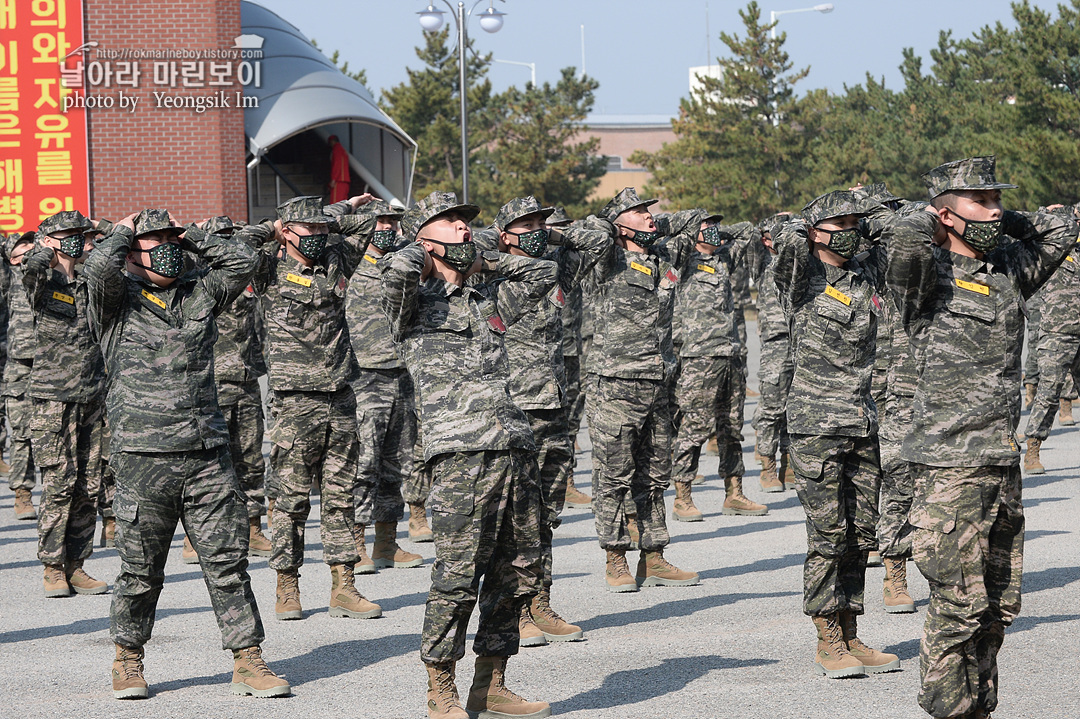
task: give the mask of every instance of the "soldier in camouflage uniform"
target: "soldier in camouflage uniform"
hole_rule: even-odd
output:
[[[15,517],[19,520],[33,520],[38,517],[33,505],[31,492],[36,482],[30,435],[31,399],[26,395],[35,352],[33,317],[22,280],[24,270],[23,260],[34,244],[34,232],[9,235],[5,240],[3,270],[0,280],[8,312],[7,337],[7,360],[4,368],[2,393],[5,401],[7,421],[10,428],[9,471],[8,482],[15,495]]]
[[[393,336],[414,381],[426,460],[434,477],[430,499],[436,550],[422,636],[421,657],[428,672],[427,712],[432,719],[465,719],[455,684],[455,664],[464,656],[467,625],[479,595],[481,614],[475,638],[476,670],[467,705],[470,712],[486,712],[497,705],[505,715],[539,717],[551,714],[547,703],[528,702],[504,686],[506,659],[518,652],[520,610],[541,588],[539,519],[541,498],[533,437],[527,416],[510,399],[510,366],[503,338],[509,327],[549,294],[556,283],[558,266],[553,262],[491,251],[478,256],[468,225],[480,211],[476,206],[459,204],[454,193],[434,192],[408,211],[402,221],[403,234],[410,244],[381,260],[383,303]],[[481,282],[481,270],[492,276]]]
[[[633,592],[641,585],[687,586],[698,583],[698,574],[681,570],[665,560],[664,549],[669,541],[663,495],[671,480],[671,410],[669,404],[669,386],[678,365],[670,332],[680,267],[684,265],[701,227],[702,210],[677,213],[658,226],[648,208],[657,200],[640,200],[634,188],[624,188],[604,207],[599,218],[589,220],[607,228],[616,243],[594,268],[595,294],[595,338],[589,365],[597,377],[591,391],[589,426],[594,465],[594,508],[598,538],[607,556],[605,575],[609,591]],[[641,552],[635,576],[630,574],[625,555],[631,544],[626,507],[631,499],[636,506]]]
[[[23,282],[34,318],[35,334],[35,356],[27,393],[33,403],[30,427],[34,458],[41,470],[43,491],[38,520],[38,557],[44,566],[45,597],[65,597],[71,594],[104,594],[107,584],[91,577],[82,567],[92,551],[97,501],[103,474],[101,449],[104,432],[104,366],[101,351],[91,335],[87,317],[87,285],[81,264],[93,246],[84,233],[93,226],[79,211],[64,211],[46,218],[38,228],[38,244],[24,259]]]
[[[760,394],[752,421],[755,432],[755,458],[761,465],[760,482],[763,492],[783,491],[786,483],[793,483],[794,477],[788,475],[788,436],[786,426],[786,403],[793,373],[788,326],[777,292],[774,278],[776,253],[773,241],[773,231],[790,218],[790,213],[781,213],[762,221],[758,227],[764,251],[759,262],[751,264],[752,276],[758,289],[757,304],[758,328],[760,343],[758,385]],[[778,471],[776,454],[779,449],[781,459]]]
[[[105,420],[106,424],[101,443],[101,460],[103,467],[102,479],[96,500],[97,510],[102,519],[102,527],[99,546],[103,548],[113,548],[115,544],[115,514],[113,508],[115,493],[115,474],[110,464],[110,439],[106,415]],[[89,220],[94,226],[84,233],[95,247],[99,240],[111,233],[113,228],[113,223],[105,219]]]
[[[8,304],[4,295],[3,280],[0,278],[0,379],[2,377],[7,358]],[[6,416],[6,404],[0,394],[0,474],[8,474],[12,468],[3,458],[3,454],[7,446],[7,441],[9,436],[7,424],[4,420]],[[0,277],[4,274],[7,265],[2,260],[6,235],[0,233]]]
[[[108,370],[106,396],[117,490],[114,507],[117,521],[116,543],[121,562],[111,609],[111,634],[117,652],[112,671],[114,696],[119,699],[146,698],[149,690],[143,675],[143,646],[150,639],[172,536],[179,520],[195,544],[225,648],[234,652],[233,693],[283,697],[290,692],[289,684],[272,673],[261,656],[263,628],[247,570],[247,516],[229,452],[227,424],[217,405],[213,373],[213,348],[216,335],[215,317],[242,292],[256,265],[256,253],[240,243],[190,227],[184,235],[164,209],[149,209],[120,221],[86,261],[85,270],[90,328],[99,339]],[[206,263],[207,269],[183,273],[185,248]]]
[[[350,384],[359,375],[345,316],[345,298],[348,281],[363,256],[364,248],[376,221],[372,215],[354,215],[355,209],[373,198],[364,194],[323,209],[320,196],[300,196],[277,206],[278,220],[244,228],[239,236],[260,250],[260,262],[251,283],[262,304],[265,324],[269,387],[274,393],[275,422],[269,436],[277,451],[270,457],[277,482],[270,566],[277,572],[275,615],[280,620],[303,619],[298,572],[304,561],[304,526],[309,515],[312,486],[320,486],[320,524],[324,561],[331,567],[330,617],[371,618],[381,616],[381,607],[363,598],[354,585],[354,566],[359,559],[353,534],[358,444],[355,395]]]
[[[508,329],[504,339],[513,372],[510,379],[511,399],[528,417],[537,449],[541,497],[540,535],[543,570],[542,588],[529,605],[522,608],[520,624],[521,643],[525,646],[543,645],[550,641],[578,641],[584,637],[580,627],[567,623],[550,605],[552,579],[552,539],[563,507],[568,479],[572,475],[574,455],[573,442],[569,432],[565,366],[563,356],[563,314],[569,294],[579,288],[582,280],[612,244],[608,232],[573,225],[554,231],[548,229],[545,223],[555,208],[542,208],[534,196],[513,199],[500,209],[489,232],[494,235],[500,252],[523,257],[541,257],[558,264],[558,281],[545,300],[536,304]]]
[[[671,404],[677,433],[673,448],[672,477],[677,492],[672,514],[678,521],[701,521],[703,516],[692,501],[691,484],[697,473],[702,446],[711,434],[717,438],[720,476],[724,478],[726,495],[722,510],[724,514],[765,515],[767,508],[746,498],[742,491],[742,404],[739,399],[746,384],[736,377],[743,373],[737,315],[742,312],[734,303],[731,270],[742,265],[747,246],[757,240],[756,229],[749,223],[727,226],[719,225],[722,214],[704,216],[694,237],[693,250],[685,254],[682,265],[676,268],[681,280],[677,291],[673,320],[673,343],[680,362],[677,378],[672,384]]]
[[[932,201],[926,212],[914,212],[892,224],[883,236],[889,248],[888,284],[912,344],[918,376],[912,424],[900,456],[910,462],[916,492],[909,519],[914,560],[930,584],[930,602],[920,649],[921,707],[934,717],[987,717],[997,706],[997,655],[1007,627],[1020,610],[1024,521],[1018,447],[1015,434],[1020,415],[1021,350],[1024,330],[1022,305],[1051,275],[1076,242],[1077,226],[1070,218],[1040,213],[1002,212],[1000,189],[1015,187],[995,181],[993,157],[977,157],[945,164],[923,175]],[[1016,240],[1005,245],[1004,234]]]
[[[352,383],[357,403],[357,420],[360,442],[357,478],[354,500],[355,510],[354,535],[360,560],[356,567],[357,573],[370,573],[379,568],[407,568],[421,566],[422,556],[402,550],[396,542],[397,524],[403,518],[404,506],[402,483],[411,474],[416,432],[412,381],[394,345],[381,305],[381,280],[377,265],[379,260],[398,246],[397,224],[403,214],[380,199],[368,204],[364,212],[375,216],[376,223],[364,255],[349,283],[346,301],[346,315],[352,347],[360,368],[358,376]],[[420,521],[426,527],[424,502],[410,505],[410,532],[421,532]],[[367,556],[364,532],[374,522],[376,538],[371,558]]]
[[[876,434],[878,418],[870,390],[880,289],[884,281],[885,249],[877,244],[856,259],[860,219],[871,212],[888,213],[880,204],[849,191],[835,191],[816,198],[803,209],[802,218],[784,224],[775,238],[777,253],[774,281],[791,330],[791,344],[794,372],[786,410],[790,444],[790,460],[796,476],[796,489],[806,514],[807,552],[804,568],[804,613],[812,618],[818,634],[816,669],[831,678],[899,670],[899,657],[869,648],[857,637],[857,616],[862,614],[867,556],[875,541],[880,474]]]

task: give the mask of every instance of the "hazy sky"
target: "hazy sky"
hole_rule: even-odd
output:
[[[561,67],[581,65],[581,25],[585,26],[585,68],[600,83],[594,112],[608,114],[675,114],[680,98],[688,94],[688,67],[707,64],[727,49],[719,39],[720,31],[742,34],[743,26],[738,11],[747,5],[739,0],[494,0],[495,7],[507,13],[503,29],[494,35],[482,31],[475,16],[468,26],[478,52],[492,52],[497,59],[536,63],[537,83],[557,80]],[[822,86],[839,93],[845,86],[863,82],[868,72],[894,89],[901,87],[899,68],[902,48],[913,47],[929,68],[929,50],[936,45],[940,29],[951,29],[955,37],[968,37],[982,26],[1000,21],[1012,27],[1009,0],[833,0],[834,10],[827,14],[809,12],[781,16],[778,31],[787,32],[786,48],[796,69],[810,65],[810,75],[796,87],[804,91]],[[422,0],[256,0],[316,39],[327,54],[338,48],[351,67],[366,69],[369,86],[377,93],[406,79],[406,67],[419,68],[414,48],[423,41],[416,13],[428,5]],[[495,64],[489,74],[497,90],[529,81],[529,68]],[[812,7],[817,0],[763,0],[760,4],[765,22],[772,11]],[[1032,3],[1056,13],[1056,2],[1036,0]],[[481,0],[476,14],[488,6],[489,0]],[[446,9],[439,0],[431,0],[440,9]]]

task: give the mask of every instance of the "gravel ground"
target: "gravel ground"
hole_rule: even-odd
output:
[[[568,509],[556,534],[554,607],[585,630],[587,641],[525,649],[509,663],[509,686],[527,697],[551,702],[554,715],[579,718],[768,717],[891,719],[925,716],[918,707],[918,644],[927,604],[927,585],[910,564],[915,615],[886,615],[881,607],[882,568],[868,569],[867,611],[859,633],[870,645],[901,655],[903,672],[841,681],[820,678],[813,672],[814,628],[801,611],[801,567],[806,545],[802,510],[793,491],[768,496],[759,491],[752,449],[753,430],[746,424],[747,495],[771,506],[767,517],[726,517],[719,513],[724,495],[714,456],[703,459],[707,483],[695,489],[695,499],[707,518],[698,524],[671,523],[670,561],[701,573],[700,587],[648,589],[618,596],[605,591],[602,555],[588,509]],[[112,698],[109,676],[112,648],[108,633],[110,595],[43,599],[34,524],[12,519],[13,493],[0,488],[0,585],[8,596],[0,606],[0,717],[112,717],[216,719],[220,717],[318,717],[330,715],[380,719],[424,717],[425,673],[417,655],[433,545],[401,544],[425,556],[424,568],[385,571],[357,579],[362,592],[384,608],[379,620],[329,619],[329,569],[321,563],[316,507],[308,526],[309,547],[301,585],[306,619],[279,623],[273,619],[274,575],[262,557],[251,562],[252,583],[266,622],[265,653],[272,667],[292,682],[294,697],[270,701],[236,697],[230,694],[231,657],[220,649],[218,631],[198,568],[180,563],[181,534],[176,535],[153,638],[146,648],[146,675],[151,687],[150,701],[120,703]],[[1027,537],[1023,613],[1008,633],[1000,656],[1001,702],[995,718],[1074,717],[1080,714],[1080,674],[1076,671],[1080,612],[1077,608],[1080,445],[1076,428],[1055,428],[1042,453],[1047,474],[1026,479]],[[112,582],[120,566],[115,550],[96,550],[85,566],[92,575]],[[590,477],[589,442],[583,432],[576,481],[585,489]],[[466,693],[472,673],[470,653],[459,667],[459,687]]]

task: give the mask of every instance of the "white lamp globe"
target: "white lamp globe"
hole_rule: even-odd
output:
[[[491,7],[480,14],[479,22],[482,29],[489,33],[494,33],[499,31],[502,27],[504,22],[503,18],[505,14]]]
[[[431,32],[436,32],[441,29],[444,23],[443,11],[437,10],[430,4],[425,10],[417,13],[419,16],[419,21],[424,31]]]

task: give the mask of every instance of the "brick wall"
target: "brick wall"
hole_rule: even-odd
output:
[[[247,207],[243,110],[235,106],[235,96],[241,88],[234,78],[230,87],[207,88],[154,86],[154,59],[139,59],[141,74],[138,88],[96,87],[91,94],[111,95],[117,103],[111,108],[90,109],[91,202],[93,215],[116,220],[147,207],[166,207],[182,222],[223,214],[245,220]],[[100,43],[97,60],[104,61],[99,50],[217,49],[230,47],[241,32],[239,0],[156,0],[152,3],[123,0],[86,0],[87,39]],[[155,90],[173,97],[224,94],[233,102],[233,107],[208,109],[200,114],[194,109],[156,107]],[[137,99],[134,112],[118,104],[121,89],[126,97]]]

